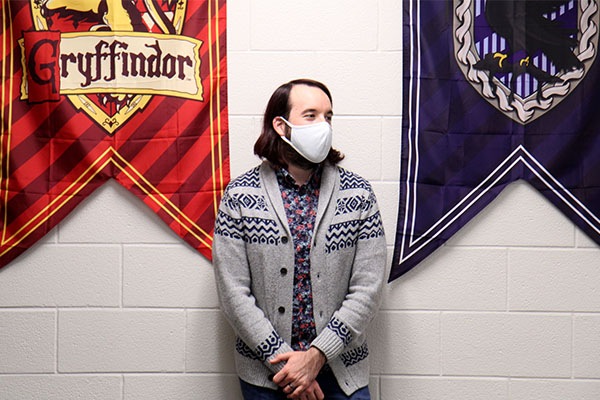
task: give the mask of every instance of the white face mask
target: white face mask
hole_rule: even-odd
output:
[[[332,129],[330,124],[325,121],[313,124],[305,125],[293,125],[284,118],[280,117],[291,129],[291,140],[284,136],[280,137],[301,155],[308,160],[314,163],[321,163],[327,156],[331,147],[332,141]]]

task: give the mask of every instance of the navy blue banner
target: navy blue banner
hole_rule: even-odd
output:
[[[403,113],[401,156],[400,198],[394,259],[389,280],[394,280],[412,268],[441,245],[495,198],[507,184],[522,178],[536,188],[591,238],[600,244],[600,80],[597,61],[599,13],[597,0],[405,0],[404,4]]]

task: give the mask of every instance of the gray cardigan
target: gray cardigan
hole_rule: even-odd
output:
[[[277,388],[270,378],[284,366],[268,362],[278,354],[290,351],[294,260],[294,248],[275,172],[266,161],[262,164],[230,182],[221,201],[215,226],[213,246],[213,261],[221,308],[236,333],[235,353],[236,369],[241,379],[254,385]],[[337,166],[326,164],[323,170],[314,232],[310,255],[314,313],[317,336],[311,344],[323,352],[341,388],[347,395],[368,384],[369,376],[368,350],[365,334],[368,324],[377,312],[385,273],[386,249],[383,227],[375,196],[369,183],[358,175]]]

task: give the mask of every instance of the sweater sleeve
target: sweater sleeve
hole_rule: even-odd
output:
[[[256,357],[261,360],[269,369],[275,373],[282,369],[285,363],[272,364],[268,362],[278,354],[292,351],[291,347],[282,339],[257,303],[251,289],[251,275],[246,250],[246,245],[243,226],[243,218],[241,214],[239,204],[231,197],[229,187],[225,193],[220,205],[215,226],[212,254],[219,301],[222,311],[238,336],[249,348]]]
[[[382,222],[374,194],[370,187],[366,188],[369,192],[368,197],[373,206],[362,212],[359,225],[355,253],[348,290],[346,295],[339,309],[335,311],[327,325],[314,340],[311,345],[322,351],[328,360],[332,359],[340,355],[353,340],[364,333],[372,319],[376,314],[381,301],[381,294],[385,277],[386,259],[386,245]]]

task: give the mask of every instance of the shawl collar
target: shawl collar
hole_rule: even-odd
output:
[[[284,228],[288,237],[292,237],[287,221],[287,217],[284,209],[280,191],[275,172],[268,161],[263,161],[260,167],[260,176],[270,201],[274,208],[280,223]],[[323,215],[338,185],[336,183],[338,178],[337,167],[326,161],[323,168],[320,187],[317,214],[315,222],[315,233],[323,219]],[[313,240],[317,236],[313,234]]]

